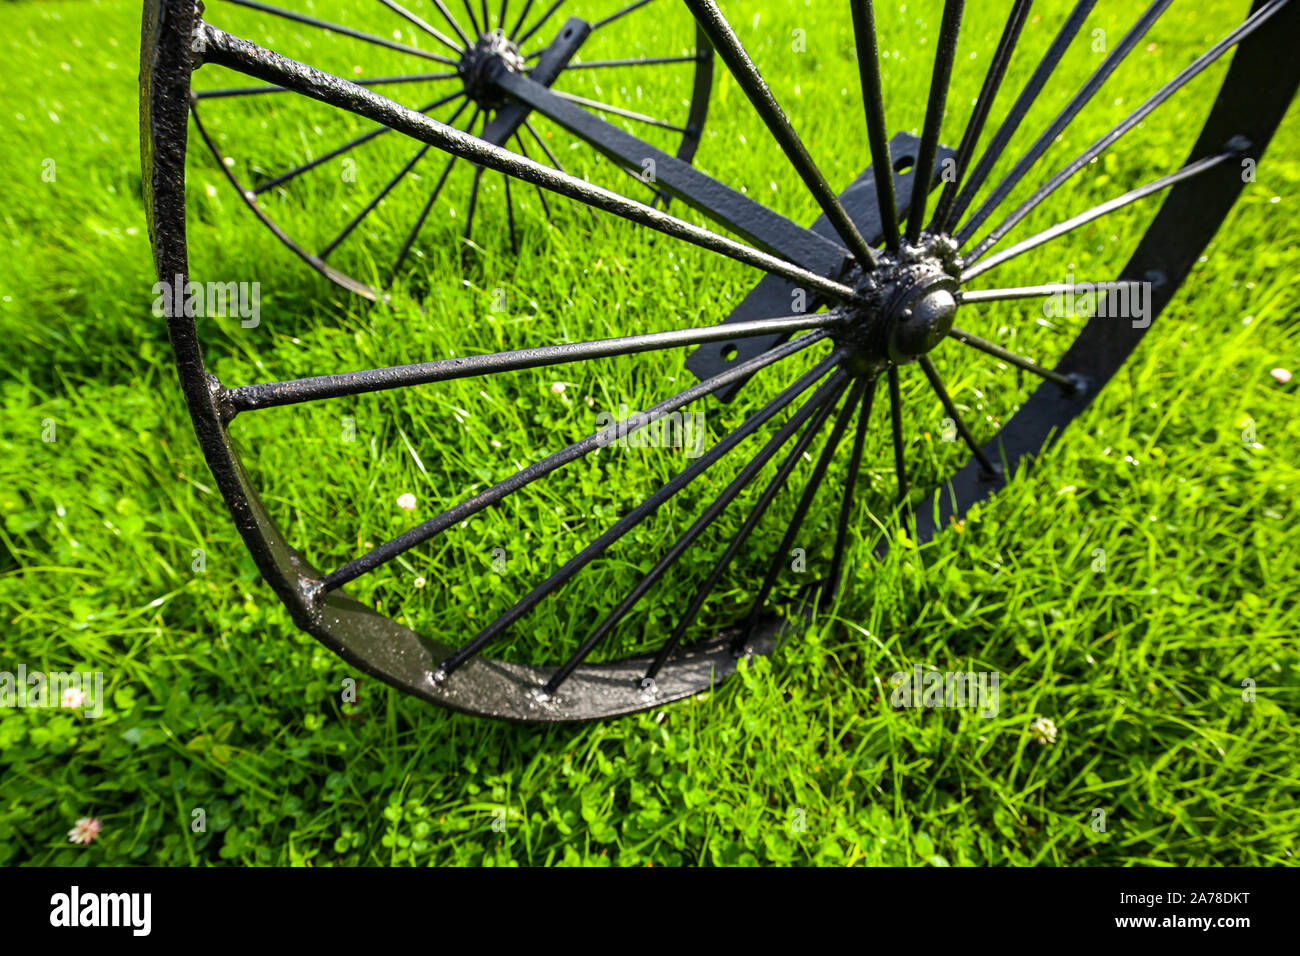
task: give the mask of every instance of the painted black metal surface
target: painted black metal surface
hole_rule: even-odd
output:
[[[810,276],[809,311],[816,290],[843,304],[835,320],[861,323],[861,339],[832,322],[806,338],[833,336],[837,348],[814,372],[840,366],[820,392],[824,406],[807,405],[800,413],[810,424],[793,451],[797,457],[844,393],[849,395],[818,461],[818,477],[847,429],[852,407],[887,372],[897,432],[897,364],[915,358],[955,416],[927,353],[952,324],[955,294],[942,236],[879,258],[874,280],[857,269],[844,275],[844,249],[814,224],[812,248],[829,249],[820,269],[740,252],[641,204],[509,158],[510,154],[320,73],[201,25],[186,0],[145,0],[141,52],[141,154],[150,232],[158,275],[166,282],[187,281],[184,185],[190,74],[200,55],[218,58],[251,74],[374,118],[445,150],[777,273],[763,280],[728,320],[753,333],[753,321],[790,315],[792,294]],[[636,711],[705,690],[733,671],[740,656],[766,652],[783,629],[779,618],[765,613],[761,594],[745,628],[725,631],[683,653],[591,665],[573,657],[560,667],[529,667],[463,654],[454,673],[441,680],[454,649],[435,643],[321,584],[329,577],[300,559],[270,520],[224,426],[243,395],[248,409],[280,403],[276,387],[226,390],[206,371],[194,319],[181,312],[166,319],[182,387],[207,464],[258,567],[301,627],[364,672],[416,696],[470,713],[527,721],[584,720]],[[921,542],[1005,484],[1083,410],[1139,343],[1148,327],[1093,318],[1066,353],[1055,373],[988,444],[914,515]],[[1300,62],[1289,56],[1291,39],[1300,33],[1300,4],[1271,0],[1255,5],[1270,18],[1267,28],[1246,32],[1187,165],[1230,151],[1257,161],[1300,84]],[[1244,186],[1239,165],[1202,163],[1195,178],[1178,179],[1119,279],[1151,282],[1153,314],[1167,305]],[[881,238],[876,182],[866,173],[837,198],[865,236]],[[511,84],[522,104],[566,114],[542,83]],[[631,145],[581,121],[618,156],[636,155]],[[404,375],[454,377],[455,367],[430,363]],[[701,199],[693,179],[667,159],[685,194]],[[900,166],[909,151],[930,152],[896,137],[892,149]],[[756,363],[800,344],[793,342],[749,358]],[[536,361],[532,354],[488,359],[486,363]],[[298,387],[328,391],[341,387],[334,379]],[[738,357],[718,372],[726,386],[737,369]],[[922,195],[899,180],[896,195]],[[816,485],[810,482],[798,507],[804,510]],[[937,172],[948,155],[935,144]],[[868,359],[860,368],[849,360],[858,352]],[[806,616],[813,605],[802,604],[794,617]]]
[[[761,279],[723,322],[746,322],[761,316],[782,315],[801,310],[812,312],[825,304],[825,299],[814,290],[780,277],[770,275]],[[784,336],[778,335],[705,344],[691,353],[685,365],[697,378],[706,379],[735,364],[749,359],[783,340]],[[839,199],[868,241],[876,245],[885,239],[877,201],[876,171],[869,167],[844,190]],[[916,169],[915,164],[920,143],[919,137],[899,132],[888,143],[895,170],[893,177],[896,195],[900,198],[900,216],[907,215]],[[838,276],[844,261],[844,251],[840,249],[838,259],[828,245],[822,252],[821,258],[808,264],[808,268]],[[940,147],[930,177],[932,188],[940,182],[944,161],[955,155],[951,149]],[[829,239],[835,234],[829,219],[822,214],[809,227],[811,232]],[[729,403],[745,384],[741,382],[716,393],[715,398]]]

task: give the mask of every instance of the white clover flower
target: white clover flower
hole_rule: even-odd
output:
[[[68,838],[70,842],[78,844],[89,844],[99,834],[102,824],[98,818],[80,818],[68,833]]]
[[[1038,715],[1030,722],[1028,730],[1031,737],[1040,744],[1045,745],[1055,743],[1057,738],[1058,729],[1052,720]]]
[[[416,499],[414,495],[410,493],[404,493],[398,497],[396,502],[398,507],[403,510],[410,511],[415,510],[416,506]]]

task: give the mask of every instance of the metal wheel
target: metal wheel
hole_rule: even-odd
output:
[[[299,0],[279,6],[257,0],[215,0],[203,14],[211,24],[277,47],[461,130],[562,171],[575,164],[564,127],[546,113],[549,99],[535,106],[509,96],[492,75],[502,62],[565,103],[604,117],[688,163],[695,154],[706,117],[713,70],[712,51],[685,11],[677,7],[667,21],[644,9],[650,0],[618,3],[512,0],[371,0],[305,5]],[[247,206],[298,257],[334,282],[370,300],[385,292],[423,257],[429,223],[453,217],[460,225],[466,258],[491,232],[503,232],[511,254],[518,251],[521,216],[537,215],[554,225],[552,205],[543,189],[512,191],[509,176],[483,178],[486,170],[389,133],[387,126],[292,95],[274,84],[251,85],[236,73],[218,69],[194,87],[192,108],[197,134]],[[647,80],[666,97],[662,116],[636,110],[641,83]],[[650,27],[631,49],[609,28],[639,21]],[[484,224],[479,195],[491,191],[502,221]],[[655,192],[647,169],[628,170],[649,185],[637,193],[661,206],[668,198]]]
[[[168,316],[182,386],[208,463],[253,557],[298,624],[362,670],[410,693],[463,711],[517,720],[581,720],[635,711],[705,690],[731,673],[742,656],[768,651],[786,623],[835,598],[846,580],[870,587],[872,556],[849,547],[856,537],[884,542],[906,530],[920,543],[962,518],[1050,444],[1119,369],[1182,284],[1242,190],[1300,82],[1289,41],[1300,27],[1296,2],[1264,0],[1221,29],[1193,60],[1160,71],[1140,105],[1112,103],[1110,118],[1097,95],[1166,13],[1170,0],[1155,0],[1087,70],[1072,96],[1039,127],[1040,95],[1083,31],[1094,2],[1081,0],[1061,22],[1029,30],[1029,0],[1013,2],[970,112],[945,102],[958,50],[964,3],[948,0],[926,63],[931,90],[920,137],[888,136],[872,6],[863,0],[848,3],[864,92],[867,169],[837,196],[728,23],[710,0],[684,1],[823,214],[807,228],[556,94],[502,57],[485,70],[509,101],[535,108],[632,169],[653,158],[658,188],[708,215],[739,241],[508,151],[357,86],[204,23],[187,0],[147,0],[142,51],[142,144],[151,235],[160,277],[188,277],[184,183],[191,74],[200,58],[389,127],[434,149],[630,222],[628,234],[661,233],[653,247],[687,250],[724,270],[754,269],[762,277],[731,311],[712,301],[676,327],[490,349],[482,340],[430,361],[428,339],[402,338],[411,363],[257,384],[227,384],[211,373],[193,316]],[[374,523],[324,544],[300,538],[313,529],[311,508],[291,514],[296,541],[287,540],[254,487],[263,445],[291,413],[416,390],[433,397],[466,381],[499,410],[527,398],[516,377],[563,365],[593,391],[613,375],[612,395],[634,385],[662,396],[642,411],[543,452],[531,437],[508,435],[498,459],[446,492],[436,514],[391,536]],[[519,586],[511,576],[419,598],[442,615],[417,634],[410,574],[435,546],[443,563],[464,559],[448,548],[487,514],[499,514],[533,542],[547,571]],[[651,432],[662,439],[673,416],[712,395],[729,425],[708,450],[636,473],[610,451]],[[1182,164],[1145,174],[1155,149],[1120,149],[1159,127],[1168,117]],[[990,124],[1009,64],[1023,56],[1036,66],[998,125]],[[684,363],[701,381],[662,397],[683,347],[697,347]],[[1044,300],[1078,296],[1092,305],[1044,322]],[[1086,146],[1062,163],[1068,128],[1084,130]],[[962,130],[951,150],[940,142],[945,109]],[[790,552],[806,542],[808,575],[791,575]],[[315,566],[335,548],[349,553],[325,573]],[[334,522],[366,524],[354,502]],[[274,463],[255,483],[282,487]],[[954,441],[931,440],[938,414]],[[657,484],[628,486],[657,470]],[[575,581],[597,580],[573,599]],[[1023,125],[1028,146],[1010,149]]]

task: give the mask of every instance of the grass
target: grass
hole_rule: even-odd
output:
[[[103,717],[40,709],[0,710],[0,863],[366,863],[1291,864],[1297,833],[1297,550],[1292,546],[1300,403],[1268,370],[1297,364],[1292,278],[1300,259],[1291,213],[1300,194],[1300,126],[1293,110],[1218,239],[1132,361],[1036,469],[924,548],[898,547],[878,566],[866,554],[887,517],[893,468],[883,425],[868,436],[869,481],[848,596],[721,691],[637,716],[581,727],[517,727],[449,714],[361,679],[355,706],[333,705],[351,669],[294,628],[246,554],[199,455],[156,317],[137,159],[137,7],[73,0],[5,6],[6,254],[0,262],[0,546],[1,670],[102,670],[107,690]],[[500,178],[485,176],[474,249],[458,255],[470,171],[456,171],[392,304],[368,308],[302,266],[242,207],[211,156],[191,143],[190,258],[195,279],[261,282],[261,324],[204,323],[208,361],[223,382],[238,383],[720,320],[755,281],[750,269],[554,201],[555,226],[520,187],[521,251],[510,254]],[[597,411],[641,407],[694,378],[670,355],[534,372],[239,416],[233,430],[276,518],[312,561],[327,569],[593,428]],[[358,582],[354,594],[442,641],[463,641],[686,461],[665,450],[610,450]],[[789,5],[753,14],[724,6],[832,184],[843,186],[868,163],[847,11]],[[574,645],[740,467],[700,480],[494,649],[505,658],[552,661]],[[1043,160],[1053,172],[1229,28],[1245,5],[1218,1],[1173,9]],[[1223,70],[1216,66],[1019,228],[1018,238],[1178,166]],[[799,222],[818,212],[732,81],[718,77],[698,164]],[[256,177],[297,163],[363,126],[264,96],[203,114],[237,173]],[[353,183],[335,167],[265,201],[309,248],[319,248],[410,155],[394,136],[359,157]],[[923,115],[931,51],[903,41],[937,32],[939,3],[879,5],[888,111],[895,128],[916,130]],[[1157,207],[1147,202],[1077,234],[1068,249],[1006,265],[988,287],[1111,275]],[[980,437],[992,435],[1035,383],[947,347],[934,357]],[[915,667],[1000,673],[1000,712],[892,708],[890,675]],[[339,253],[363,279],[381,273],[438,170],[408,181]],[[963,459],[915,369],[904,375],[908,454],[919,485],[948,472]],[[720,544],[684,562],[630,616],[605,655],[621,655],[660,640]],[[962,311],[963,326],[1051,362],[1074,326],[1035,318],[1038,303]],[[1095,29],[1113,46],[1134,11],[1102,2],[1024,127],[1041,129],[1100,59]],[[786,495],[705,610],[695,638],[741,614],[794,505]],[[971,5],[944,133],[955,144],[1001,27],[991,5]],[[688,79],[667,69],[633,81],[591,71],[567,88],[644,112],[682,110]],[[210,19],[349,74],[343,48],[249,12],[211,3]],[[648,29],[630,17],[582,52],[585,58],[663,53],[689,38],[681,10]],[[713,441],[791,378],[755,378],[736,406],[705,406]],[[837,499],[825,495],[800,538],[812,574],[828,561]],[[569,168],[609,186],[627,182],[552,129],[550,139]],[[1066,6],[1037,6],[1021,54],[1045,46]],[[1020,55],[993,115],[998,121],[1034,64]],[[105,823],[91,846],[69,845],[66,831],[84,815]],[[361,12],[318,0],[316,12],[377,29]],[[1055,743],[1038,743],[1029,726],[1040,715],[1059,728]],[[721,543],[745,516],[734,508],[707,540]],[[372,75],[406,68],[397,54],[366,62]],[[991,184],[1030,141],[1021,134]],[[406,491],[419,500],[414,515],[393,504]],[[788,595],[806,578],[789,572],[778,585]],[[505,574],[491,568],[494,547],[508,552]],[[229,85],[205,69],[196,87]]]

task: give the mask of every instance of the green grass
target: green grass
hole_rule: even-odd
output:
[[[1037,468],[924,548],[898,547],[877,567],[867,551],[888,519],[893,466],[879,405],[867,448],[870,480],[847,597],[724,689],[647,714],[582,727],[518,727],[458,716],[361,680],[356,707],[333,706],[349,668],[294,627],[247,556],[201,458],[176,386],[163,322],[155,318],[136,136],[137,4],[6,3],[3,80],[6,256],[0,257],[0,614],[0,670],[102,670],[108,697],[102,718],[38,709],[0,710],[0,863],[431,863],[1286,864],[1294,861],[1300,786],[1295,521],[1300,403],[1268,370],[1296,366],[1294,205],[1300,196],[1300,119],[1293,110],[1225,228],[1131,362]],[[476,249],[459,259],[468,169],[452,175],[448,206],[420,236],[409,282],[428,302],[366,307],[304,267],[250,215],[196,140],[189,169],[191,270],[196,280],[261,282],[262,324],[204,321],[208,363],[229,384],[719,321],[755,281],[750,269],[554,200],[552,228],[531,191],[519,186],[521,252],[510,255],[500,177],[485,176]],[[241,415],[232,429],[275,517],[308,558],[326,570],[594,428],[597,411],[640,407],[693,380],[675,354],[572,367]],[[358,582],[352,593],[445,642],[463,641],[686,462],[679,453],[610,449]],[[775,4],[758,15],[724,6],[832,184],[842,187],[868,163],[847,9]],[[575,644],[740,467],[733,462],[704,477],[494,648],[514,660],[554,660]],[[1041,163],[1052,172],[1226,31],[1246,5],[1218,0],[1172,10]],[[1178,166],[1223,73],[1214,67],[1019,228],[1018,238]],[[719,76],[697,165],[803,223],[818,212],[733,82]],[[241,176],[281,170],[366,127],[284,99],[204,112]],[[294,235],[318,249],[411,152],[393,135],[358,160],[356,183],[328,170],[266,200]],[[1157,207],[1148,201],[991,275],[984,287],[1112,276]],[[888,114],[896,129],[918,129],[933,48],[904,41],[937,33],[940,3],[879,4]],[[1000,672],[1000,713],[892,708],[890,675],[914,667]],[[1008,418],[1035,383],[948,346],[935,360],[981,438]],[[745,511],[738,508],[628,618],[606,657],[655,645]],[[339,251],[362,278],[380,274],[439,169],[430,165]],[[961,325],[1051,362],[1070,340],[1071,320],[1044,325],[1035,303],[962,310]],[[918,484],[932,483],[964,458],[940,436],[943,413],[912,368],[904,375],[908,453]],[[741,614],[794,505],[786,495],[706,608],[695,638]],[[1136,10],[1104,1],[1024,126],[1041,129],[1098,61],[1093,29],[1115,44]],[[970,4],[944,134],[955,145],[1001,27],[992,4]],[[689,85],[669,70],[626,82],[593,71],[568,88],[647,113],[681,112]],[[689,36],[682,10],[646,23],[633,15],[582,52],[588,58],[674,52]],[[1068,5],[1040,3],[993,117],[1001,118]],[[713,441],[791,379],[785,371],[755,379],[735,406],[705,405]],[[826,567],[838,498],[825,495],[801,536],[811,574]],[[277,23],[276,47],[348,73],[341,48]],[[568,168],[620,189],[628,179],[551,131]],[[257,38],[265,18],[214,3],[210,19]],[[313,10],[376,30],[400,24],[321,0]],[[65,832],[83,815],[105,821],[89,848],[69,845]],[[1056,722],[1056,743],[1036,743],[1028,727],[1040,715]],[[408,66],[386,53],[365,68],[372,76]],[[510,554],[504,575],[489,566],[493,547]],[[1022,133],[992,182],[1030,142]],[[417,494],[414,514],[394,507],[402,492]],[[788,573],[778,587],[787,595],[808,577]],[[342,442],[342,419],[355,422],[357,442]],[[214,68],[196,87],[229,85]]]

